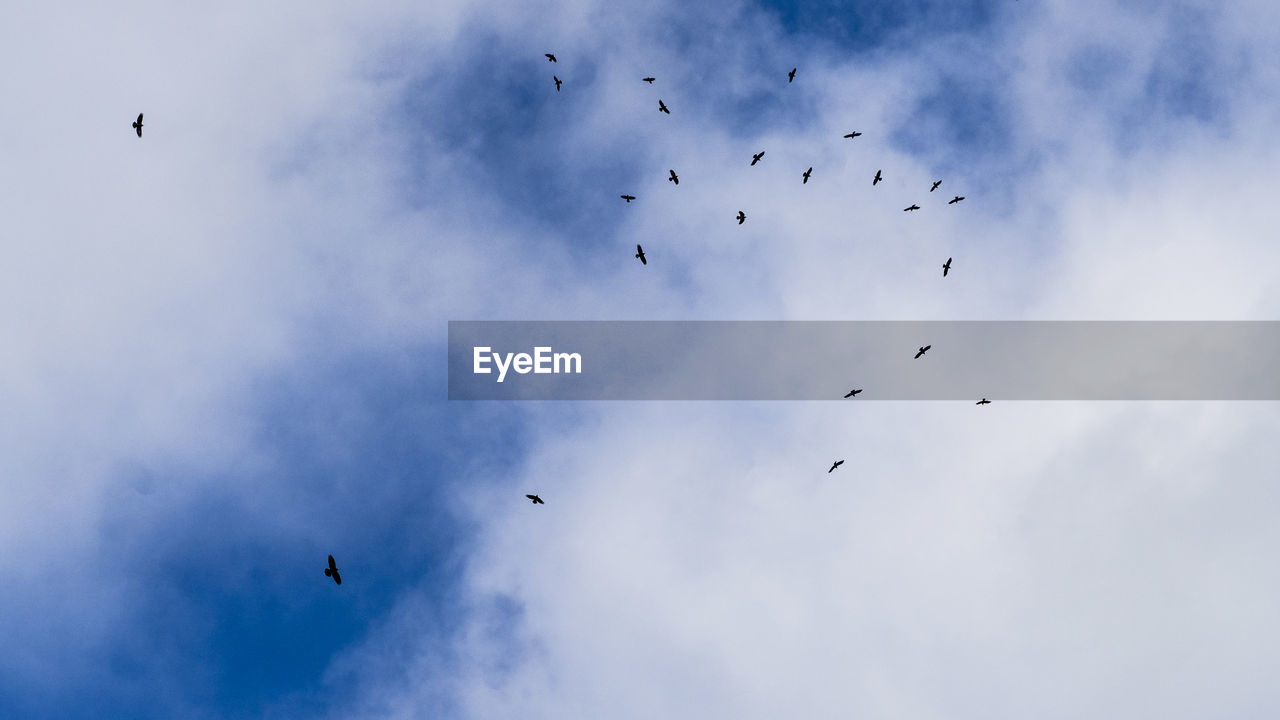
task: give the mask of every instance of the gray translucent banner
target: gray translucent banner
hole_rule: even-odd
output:
[[[851,402],[885,400],[1280,400],[1280,322],[1270,321],[944,321],[450,321],[449,326],[449,399],[454,400],[840,400],[853,388],[863,389]],[[923,356],[915,358],[921,346],[931,346]]]

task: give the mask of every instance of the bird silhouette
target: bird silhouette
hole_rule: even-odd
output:
[[[672,170],[668,170],[670,174],[668,180],[672,182],[678,186],[679,180],[677,175],[672,168]]]
[[[793,82],[796,72],[796,68],[794,68],[788,73],[789,83]]]
[[[662,100],[660,98],[659,103],[659,111],[667,114],[671,114],[669,110]]]
[[[642,264],[647,265],[647,260],[644,252],[641,245],[637,244],[637,253],[633,256],[641,260]]]
[[[802,184],[807,184],[807,182],[810,177],[813,168],[811,167],[803,173],[803,180]]]
[[[530,499],[533,504],[545,504],[545,502],[537,495],[530,494],[526,494],[526,498]]]
[[[753,158],[749,166],[754,166],[761,160],[765,153],[765,151],[762,151],[756,154],[753,154]]]
[[[553,63],[557,62],[556,58],[554,54],[546,53],[545,56],[549,61]]]
[[[131,125],[136,131],[138,137],[141,138],[143,133],[143,113],[140,113],[137,118],[137,120]]]
[[[954,204],[965,199],[963,196],[958,196],[958,195],[948,202],[948,204]]]
[[[920,347],[917,353],[914,357],[917,359],[926,353],[931,347],[931,345],[925,345],[927,346]]]
[[[873,180],[873,186],[879,183],[882,179],[881,171],[877,169],[877,172]]]
[[[942,181],[936,181],[932,184],[930,192],[932,192],[935,190],[941,185]]]
[[[628,204],[633,200],[635,199],[635,196],[627,195],[620,195],[620,198],[627,202]]]
[[[863,134],[860,132],[855,131],[850,133],[843,136],[845,138],[855,138]]]
[[[652,77],[646,77],[641,80],[650,84],[653,84],[656,78]]]
[[[743,224],[746,218],[744,211],[739,211],[737,218],[739,225]]]
[[[862,389],[853,389],[843,397],[848,398],[853,397],[862,392]]]
[[[904,208],[904,212],[909,211],[914,211],[919,209],[921,208],[917,205],[914,204],[906,208]]]
[[[828,471],[829,474],[837,468],[844,463],[844,460],[838,460],[840,461],[835,461],[831,467]]]
[[[336,584],[341,585],[341,577],[333,556],[329,554],[328,559],[328,567],[324,569],[324,574],[333,578]]]
[[[557,76],[553,76],[553,79],[555,83],[557,92],[558,90],[559,92],[561,87],[562,83],[562,82]]]
[[[992,402],[985,398],[982,398],[981,400],[974,404],[978,405],[989,404]]]
[[[945,264],[942,267],[944,271],[942,276],[946,277],[949,271],[953,259],[949,257]]]

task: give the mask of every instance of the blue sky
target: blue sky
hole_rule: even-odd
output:
[[[1277,11],[1266,3],[912,2],[612,6],[606,3],[387,3],[357,8],[296,3],[189,10],[151,2],[73,11],[21,4],[0,34],[18,61],[0,72],[6,258],[0,273],[4,422],[0,424],[0,718],[1078,717],[1082,716],[1261,717],[1280,709],[1273,685],[1280,578],[1272,567],[1276,410],[1263,404],[994,403],[982,418],[951,404],[448,403],[444,343],[449,319],[1273,319],[1280,308],[1269,185],[1276,158]],[[925,188],[934,179],[967,203],[949,208]],[[340,588],[321,574],[329,552],[344,571]],[[935,275],[946,256],[957,261],[944,286]],[[850,459],[838,477],[823,472],[835,457]],[[630,256],[639,241],[651,259],[643,268]],[[142,140],[128,125],[145,111]]]

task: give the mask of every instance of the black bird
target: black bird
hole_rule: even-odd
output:
[[[811,174],[813,168],[811,167],[803,173],[803,184],[807,184],[807,182]]]
[[[660,98],[659,103],[659,111],[667,114],[671,114],[669,110],[662,100]]]
[[[977,404],[975,405],[989,404],[992,402],[986,399],[987,398],[982,398],[981,400],[974,404]]]
[[[341,578],[333,556],[329,554],[328,559],[328,567],[324,569],[324,574],[333,578],[336,584],[341,585]]]
[[[652,77],[645,77],[647,78],[642,78],[642,81],[646,82],[652,85],[656,78]]]
[[[845,138],[855,138],[862,135],[862,134],[863,133],[854,131],[850,133],[843,136]]]
[[[935,181],[932,185],[930,192],[932,192],[938,188],[941,185],[942,181]]]
[[[873,180],[873,186],[877,184],[882,180],[881,171],[877,169],[877,172]]]
[[[554,54],[547,53],[546,52],[545,57],[547,57],[549,61],[554,63],[557,62],[556,58]]]
[[[832,466],[828,471],[829,474],[834,471],[838,467],[844,463],[844,460],[840,460],[834,462]]]
[[[765,153],[765,151],[762,151],[756,154],[753,154],[753,158],[750,165],[753,166],[761,160]]]
[[[944,271],[942,276],[946,277],[949,271],[953,259],[949,257],[946,263],[942,266]]]
[[[560,88],[562,84],[562,82],[557,76],[553,76],[557,91],[560,91]]]
[[[927,346],[920,347],[917,353],[914,357],[917,359],[927,352],[931,347],[931,345],[925,345]]]
[[[862,389],[853,389],[843,397],[848,398],[853,397],[862,392]]]
[[[739,211],[737,217],[739,225],[743,224],[746,218],[744,211]]]
[[[634,256],[642,261],[642,264],[647,265],[647,260],[641,245],[637,244],[637,252],[635,256]],[[534,502],[541,502],[539,499]]]
[[[678,185],[679,182],[677,174],[673,170],[669,170],[670,175],[668,179],[672,182]]]
[[[628,204],[633,200],[635,199],[635,196],[627,195],[620,195],[620,198],[625,200]]]
[[[532,504],[546,504],[538,495],[527,494],[526,497],[532,501]]]
[[[140,113],[137,118],[137,120],[131,125],[136,131],[138,137],[141,138],[143,131],[143,113]]]
[[[789,83],[793,82],[796,72],[796,68],[794,68],[788,73]]]
[[[958,196],[957,194],[952,200],[947,203],[950,204],[954,204],[965,199],[963,196]]]
[[[919,209],[921,208],[917,205],[913,204],[913,205],[906,208],[904,208],[904,212],[907,211],[914,211]]]

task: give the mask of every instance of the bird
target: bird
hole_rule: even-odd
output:
[[[917,359],[927,352],[931,347],[931,345],[925,345],[927,346],[920,347],[917,353],[914,357]]]
[[[678,185],[679,181],[677,174],[673,170],[669,170],[670,175],[668,179],[675,184]]]
[[[526,497],[532,501],[532,504],[545,504],[545,502],[537,495],[530,494],[526,494]]]
[[[642,264],[647,265],[647,260],[641,245],[637,244],[637,252],[635,257],[641,260]],[[541,502],[539,499],[534,502]]]
[[[633,200],[635,199],[635,196],[627,195],[620,195],[620,198],[627,202],[628,204]]]
[[[750,165],[753,166],[761,160],[765,153],[765,151],[762,151],[756,154],[753,154],[753,158]]]
[[[667,114],[671,114],[669,110],[662,100],[660,98],[659,103],[659,111]]]
[[[790,83],[793,81],[796,73],[797,68],[793,68],[788,74],[789,82]]]
[[[845,138],[855,138],[863,134],[860,132],[855,131],[850,133],[843,136]]]
[[[904,212],[907,211],[914,211],[919,209],[921,208],[917,205],[914,204],[906,208],[904,208]]]
[[[137,120],[131,125],[136,131],[138,137],[141,138],[143,131],[143,113],[140,113],[137,118]]]
[[[329,554],[328,559],[328,567],[324,569],[324,574],[333,578],[336,584],[341,585],[341,577],[333,556]]]
[[[940,181],[936,181],[932,184],[930,192],[932,192],[935,190],[941,185],[942,181],[938,180]]]
[[[837,468],[844,463],[844,460],[839,460],[834,462],[832,466],[828,471],[828,474],[832,472]]]
[[[943,276],[946,277],[949,271],[953,259],[949,257],[945,264],[942,266],[943,270]]]
[[[739,225],[743,224],[746,218],[744,211],[739,211],[737,218]]]
[[[862,392],[862,389],[850,389],[852,390],[843,397],[848,398],[853,397]]]
[[[965,199],[963,196],[958,196],[958,195],[948,202],[948,204],[954,204]]]
[[[873,180],[873,186],[877,184],[882,180],[881,171],[877,169],[877,172]]]
[[[546,53],[545,56],[549,61],[553,63],[557,62],[556,58],[554,54]]]
[[[651,84],[653,84],[656,78],[652,77],[645,77],[647,78],[642,78],[642,81]]]
[[[807,182],[811,174],[813,168],[811,167],[803,173],[803,184],[807,184]]]
[[[562,83],[562,82],[557,76],[553,76],[553,79],[555,83],[557,92],[558,90],[559,92],[561,87]]]
[[[992,402],[985,398],[982,398],[981,400],[974,404],[978,405],[989,404]]]

